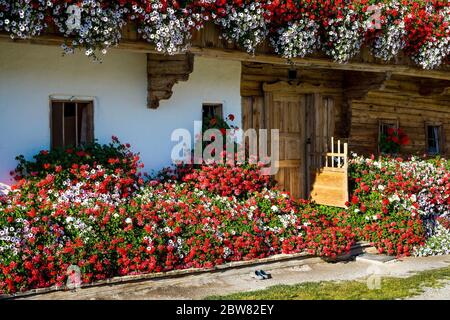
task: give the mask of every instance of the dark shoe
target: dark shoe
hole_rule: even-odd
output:
[[[256,279],[259,280],[263,280],[265,279],[263,275],[261,274],[259,270],[255,270],[255,271],[251,273],[251,276]]]
[[[263,270],[259,270],[259,272],[263,277],[265,279],[269,279],[271,278],[271,274],[269,273],[267,273]]]

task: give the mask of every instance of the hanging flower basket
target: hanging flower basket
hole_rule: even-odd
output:
[[[370,31],[374,31],[375,34],[371,43],[370,48],[371,53],[377,58],[388,61],[399,55],[406,45],[406,39],[407,32],[404,20],[407,10],[406,6],[397,1],[395,1],[388,3],[384,3],[377,6],[379,20],[378,22],[381,28],[377,29],[378,25],[372,26],[368,26]],[[369,14],[373,14],[371,10]]]
[[[271,14],[258,2],[252,2],[248,4],[243,2],[241,5],[233,5],[227,4],[219,11],[220,13],[217,17],[213,16],[215,23],[221,27],[222,31],[222,37],[227,40],[235,42],[249,53],[254,54],[257,46],[263,42],[268,34],[268,26],[269,20],[266,18]]]
[[[47,25],[45,20],[47,11],[52,4],[52,2],[45,0],[35,0],[31,1],[23,0],[0,0],[0,31],[3,30],[9,33],[12,39],[18,38],[21,39],[26,39],[40,35],[46,29]]]
[[[323,44],[323,51],[336,62],[345,63],[358,54],[364,41],[363,25],[355,11],[351,9],[344,9],[338,12],[335,18],[329,19],[325,24],[325,30]]]
[[[446,7],[440,11],[437,19],[439,20],[438,25],[442,27],[436,26],[431,36],[418,50],[412,57],[416,64],[420,65],[425,69],[433,69],[440,66],[450,54],[450,8]]]
[[[271,36],[270,41],[271,45],[275,48],[275,52],[283,57],[288,59],[298,57],[302,58],[309,54],[313,53],[320,48],[319,25],[314,21],[308,18],[306,18],[299,21],[291,22],[285,27],[280,27],[275,34]]]
[[[193,14],[186,9],[182,10],[178,9],[176,3],[169,6],[169,2],[156,0],[149,3],[143,0],[143,5],[133,5],[132,10],[133,18],[135,18],[138,26],[137,32],[141,34],[142,38],[155,45],[157,51],[171,55],[185,51],[188,47],[189,41],[191,38],[191,32],[194,27],[201,25],[202,21],[201,16],[197,14]]]
[[[111,3],[107,5],[103,2],[95,0],[85,0],[75,5],[64,2],[60,4],[55,5],[52,11],[54,23],[58,29],[67,39],[63,47],[65,53],[73,53],[76,48],[84,48],[86,55],[98,61],[98,53],[106,54],[109,48],[118,44],[121,38],[122,27],[126,24],[124,13],[125,15],[125,10],[116,3]]]

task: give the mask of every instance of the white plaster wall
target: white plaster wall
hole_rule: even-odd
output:
[[[62,57],[60,48],[43,46],[7,43],[2,43],[0,47],[0,182],[10,182],[9,171],[16,167],[15,156],[22,154],[29,158],[41,150],[49,148],[50,142],[49,109],[49,96],[54,95],[95,97],[94,115],[95,137],[102,143],[109,142],[112,135],[118,136],[121,141],[130,143],[134,151],[140,152],[146,171],[157,170],[171,163],[170,157],[172,148],[176,143],[170,140],[172,131],[177,128],[187,128],[193,133],[193,120],[201,120],[202,102],[223,102],[225,115],[232,113],[236,116],[235,125],[241,126],[240,75],[240,62],[195,57],[194,70],[187,82],[180,82],[173,87],[174,94],[170,100],[162,101],[158,109],[152,110],[146,107],[147,96],[146,59],[145,54],[116,51],[112,51],[107,54],[102,64],[94,63],[80,53],[75,55]]]

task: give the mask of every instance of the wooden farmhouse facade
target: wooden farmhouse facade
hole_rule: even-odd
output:
[[[317,173],[327,166],[333,171],[333,165],[326,160],[326,153],[342,154],[342,164],[335,168],[335,173],[346,166],[345,151],[366,155],[379,154],[379,137],[388,127],[401,128],[409,137],[410,143],[402,147],[401,153],[422,155],[426,153],[447,156],[450,152],[450,69],[447,65],[436,70],[422,70],[415,66],[405,57],[400,56],[393,63],[382,63],[363,50],[359,56],[344,64],[337,63],[321,55],[315,55],[307,58],[287,60],[275,55],[268,45],[261,46],[253,57],[220,38],[220,33],[214,25],[208,25],[193,35],[192,44],[186,53],[170,56],[157,53],[151,45],[141,40],[131,26],[124,34],[124,39],[112,54],[112,58],[106,57],[100,67],[88,61],[75,65],[85,57],[59,57],[53,52],[64,40],[57,35],[48,34],[29,40],[14,41],[2,34],[0,46],[0,130],[3,140],[0,149],[2,181],[7,182],[6,174],[11,168],[14,153],[25,153],[60,144],[65,139],[97,139],[104,141],[113,134],[129,142],[150,159],[150,169],[169,165],[170,128],[188,125],[182,119],[201,120],[202,113],[216,110],[224,116],[229,113],[237,114],[236,124],[244,129],[255,128],[280,129],[280,169],[276,176],[280,186],[298,197],[320,197],[320,190],[327,194],[325,203],[337,199],[336,206],[343,202],[341,191],[346,188],[346,176],[332,175],[323,180]],[[93,117],[75,137],[66,136],[58,137],[56,124],[51,128],[49,124],[68,105],[75,106],[74,117]],[[111,103],[121,103],[120,117],[114,108],[108,106],[108,94],[115,97]],[[30,109],[35,104],[41,104],[42,115]],[[33,75],[22,64],[36,65]],[[79,82],[73,88],[61,86],[65,82],[70,83]],[[91,75],[93,71],[105,74],[101,79]],[[137,76],[132,79],[126,73],[136,72]],[[36,121],[45,121],[44,126],[37,125]],[[35,100],[36,95],[42,95],[41,100]],[[44,58],[48,53],[53,58]],[[25,91],[14,91],[15,87]],[[105,82],[111,87],[109,92]],[[43,130],[45,134],[36,133]]]

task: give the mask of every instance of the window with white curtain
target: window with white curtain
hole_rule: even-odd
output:
[[[71,146],[75,147],[84,144],[90,143],[94,141],[93,128],[93,105],[92,101],[51,100],[51,145],[53,149],[58,148],[62,148]]]

